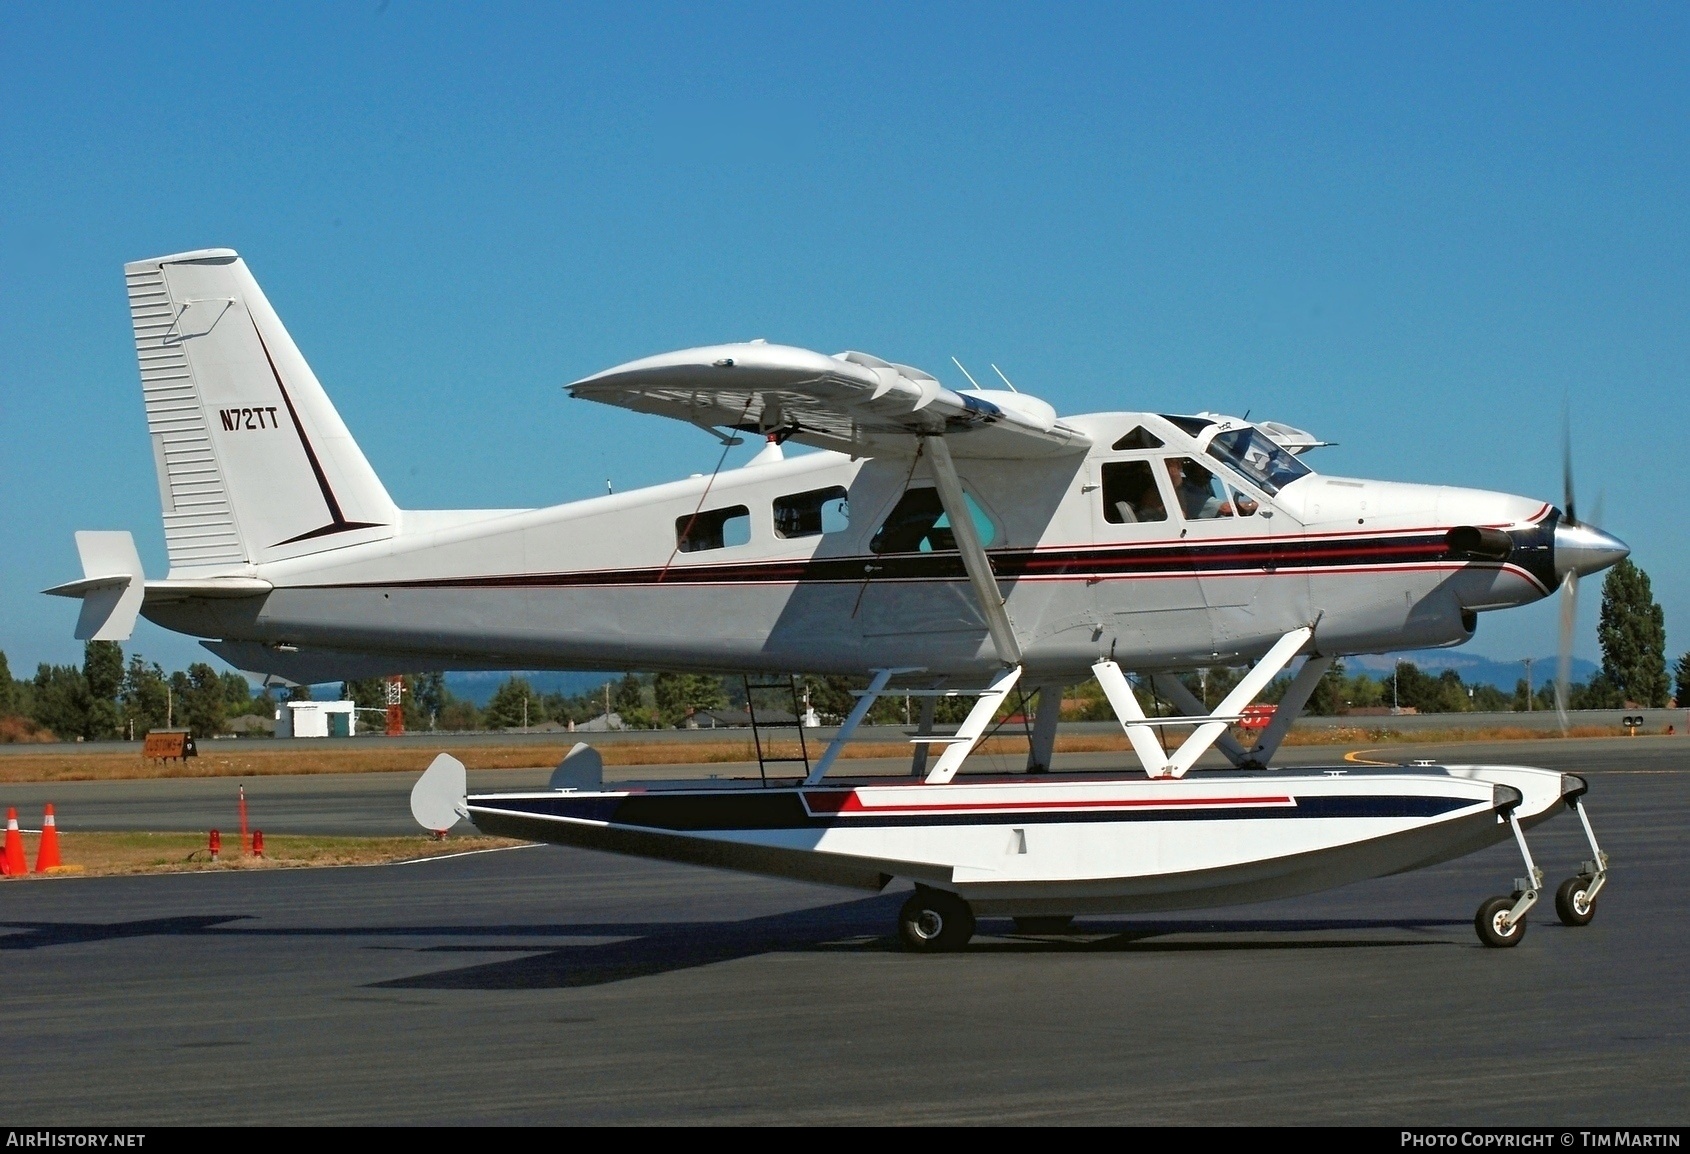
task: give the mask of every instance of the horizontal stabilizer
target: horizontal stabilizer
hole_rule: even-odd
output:
[[[82,598],[82,607],[74,633],[77,640],[124,641],[131,636],[144,596],[144,573],[132,535],[125,531],[77,531],[75,537],[84,575],[82,579],[44,590],[51,595]]]

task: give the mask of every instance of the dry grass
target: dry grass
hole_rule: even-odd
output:
[[[420,772],[433,756],[433,751],[411,746],[384,746],[371,739],[371,746],[242,752],[230,742],[203,743],[201,756],[185,761],[150,762],[135,752],[106,753],[73,752],[74,746],[0,757],[0,783],[29,782],[387,772]],[[742,763],[756,760],[751,740],[740,742],[614,742],[598,747],[606,766]],[[556,764],[573,747],[573,743],[447,748],[471,770],[528,768]],[[848,745],[842,756],[849,758],[908,757],[912,749],[907,742],[867,742]],[[1058,749],[1067,752],[1125,749],[1125,738],[1114,734],[1061,739]],[[982,744],[983,752],[1007,752],[1026,749],[1024,737],[1003,737]],[[795,756],[799,750],[796,742],[773,742],[764,744],[765,756]],[[811,758],[819,756],[821,745],[810,743]]]
[[[1289,746],[1308,745],[1349,745],[1361,743],[1401,743],[1444,744],[1470,742],[1536,740],[1563,737],[1559,730],[1542,730],[1519,727],[1459,728],[1432,729],[1403,732],[1384,727],[1336,727],[1293,731],[1282,744]],[[1591,726],[1570,727],[1565,737],[1580,738],[1624,736],[1627,731],[1619,727]]]
[[[201,756],[184,762],[153,762],[142,758],[138,752],[75,752],[75,746],[44,747],[42,751],[0,757],[0,783],[386,772],[420,772],[433,754],[415,746],[384,746],[373,738],[368,746],[242,751],[235,742],[206,742]],[[1561,737],[1560,731],[1507,727],[1477,729],[1456,727],[1402,732],[1385,727],[1297,728],[1287,738],[1285,745],[1332,745],[1537,740]],[[752,742],[748,740],[707,742],[635,741],[608,743],[598,748],[607,766],[739,763],[756,761]],[[471,770],[528,768],[556,764],[574,744],[570,742],[505,746],[468,746],[451,750]],[[1055,747],[1062,753],[1123,751],[1129,747],[1123,733],[1062,736]],[[847,745],[842,758],[904,758],[912,752],[908,742],[863,742]],[[982,742],[979,753],[1012,754],[1026,749],[1025,738],[1019,733]],[[1571,738],[1624,736],[1621,727],[1581,726],[1569,731]],[[794,756],[799,751],[796,742],[774,742],[764,746],[766,756]],[[1170,727],[1168,738],[1190,731],[1183,727]],[[811,743],[811,758],[818,756],[822,745]]]
[[[63,866],[44,875],[28,874],[29,879],[68,874],[84,876],[218,870],[290,868],[317,866],[371,865],[473,850],[507,847],[524,844],[510,839],[480,836],[457,837],[439,841],[423,836],[401,837],[337,837],[265,835],[263,858],[241,853],[238,834],[225,839],[219,861],[210,861],[205,833],[61,832],[59,838]],[[25,852],[32,872],[36,859],[38,835],[24,834]],[[26,878],[5,878],[7,882]]]

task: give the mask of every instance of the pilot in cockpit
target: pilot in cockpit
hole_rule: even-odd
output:
[[[1256,504],[1240,495],[1238,511],[1227,498],[1227,490],[1208,469],[1190,458],[1167,458],[1166,466],[1180,506],[1187,519],[1198,520],[1231,517],[1240,512],[1246,517],[1256,512]]]

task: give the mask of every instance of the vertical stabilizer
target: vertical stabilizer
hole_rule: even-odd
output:
[[[241,258],[233,250],[211,249],[131,263],[125,269],[149,429],[157,472],[171,572],[228,573],[253,565],[390,537],[398,527],[398,511]]]

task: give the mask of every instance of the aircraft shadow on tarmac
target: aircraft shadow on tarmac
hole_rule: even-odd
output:
[[[900,948],[888,931],[900,896],[863,899],[736,921],[445,926],[266,928],[241,915],[188,916],[112,923],[0,921],[0,952],[158,936],[317,938],[473,938],[474,942],[410,946],[372,943],[369,948],[412,951],[420,955],[512,953],[524,955],[370,984],[369,988],[429,990],[524,990],[596,986],[778,952],[892,952]],[[1016,934],[1008,921],[984,921],[980,934],[961,957],[1017,953],[1190,952],[1411,947],[1454,944],[1449,936],[1425,936],[1424,931],[1467,926],[1466,920],[1434,919],[1186,919],[1121,922],[1081,920],[1065,934]],[[559,937],[595,940],[552,945]]]

